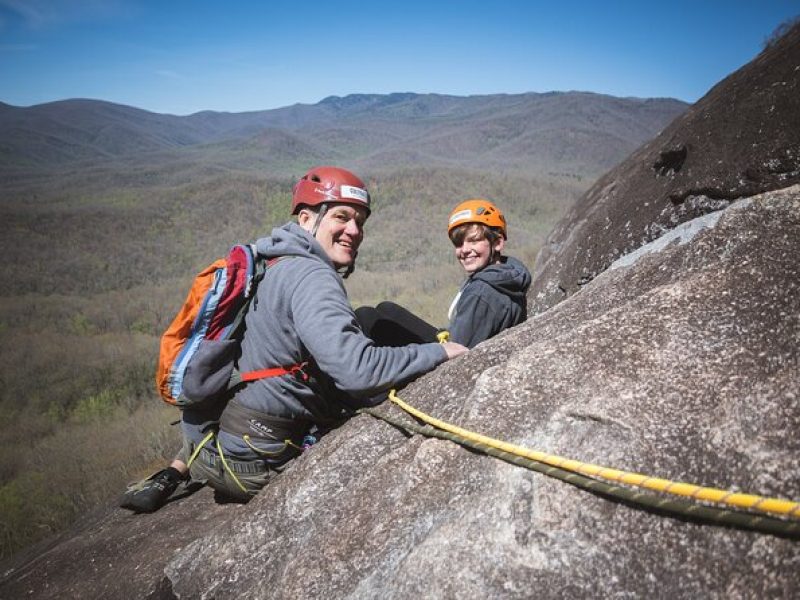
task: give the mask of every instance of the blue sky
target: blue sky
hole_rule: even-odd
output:
[[[459,95],[583,90],[620,96],[674,97],[693,103],[721,79],[757,55],[766,37],[782,22],[800,14],[798,0],[671,1],[469,0],[337,1],[231,0],[224,2],[193,0],[0,0],[0,101],[20,107],[74,97],[102,99],[163,113],[188,114],[205,109],[236,112],[316,102],[327,96],[355,93],[428,92]]]

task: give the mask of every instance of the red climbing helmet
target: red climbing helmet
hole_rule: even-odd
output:
[[[310,169],[293,187],[292,208],[292,214],[297,214],[303,206],[315,207],[323,204],[334,203],[345,203],[365,207],[369,216],[370,208],[370,197],[363,181],[351,172],[341,168],[330,166],[321,166]]]

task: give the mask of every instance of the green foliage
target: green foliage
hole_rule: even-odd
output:
[[[117,407],[103,416],[94,413],[89,420],[73,419],[56,427],[46,434],[36,434],[25,420],[18,421],[19,448],[5,448],[4,456],[11,456],[15,463],[15,474],[0,483],[0,558],[8,557],[16,551],[65,527],[83,512],[102,503],[107,503],[120,494],[128,482],[141,478],[170,458],[178,447],[179,437],[169,423],[176,415],[175,410],[150,397],[149,403],[139,406],[132,414]],[[94,400],[86,404],[107,407],[106,400]]]
[[[70,322],[71,328],[73,332],[79,335],[88,335],[94,332],[94,327],[86,315],[79,313],[73,316]]]
[[[154,328],[152,322],[148,320],[144,319],[138,319],[130,325],[130,330],[132,333],[136,333],[154,335],[158,333]]]
[[[47,406],[43,414],[45,415],[47,419],[53,423],[60,423],[66,420],[69,412],[68,409],[57,401],[51,401]]]
[[[114,413],[120,394],[106,388],[96,394],[92,394],[81,399],[71,411],[70,415],[72,419],[80,423],[88,423],[94,421],[98,421],[109,417]]]
[[[16,549],[32,541],[57,531],[63,526],[65,518],[71,518],[75,511],[65,496],[49,486],[44,474],[31,472],[27,472],[0,488],[0,556],[8,556]]]

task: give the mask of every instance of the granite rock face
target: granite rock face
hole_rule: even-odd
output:
[[[800,27],[799,23],[790,32],[752,61],[719,83],[654,139],[596,182],[553,230],[537,259],[529,297],[532,313],[542,312],[576,291],[607,268],[614,260],[659,237],[680,223],[723,208],[735,199],[800,183]]]
[[[223,520],[236,518],[241,505],[216,503],[211,489],[202,489],[196,494],[182,498],[180,492],[161,510],[151,515],[135,515],[116,507],[105,507],[85,515],[75,526],[55,538],[33,546],[2,565],[0,572],[0,598],[16,599],[27,598],[41,599],[48,598],[146,599],[173,598],[170,582],[164,574],[164,565],[183,547],[214,528]]]

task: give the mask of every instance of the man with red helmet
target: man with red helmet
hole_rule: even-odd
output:
[[[297,220],[273,230],[270,236],[256,241],[257,253],[272,262],[258,288],[246,317],[238,368],[243,372],[285,365],[304,365],[301,373],[258,379],[238,388],[223,410],[184,409],[182,420],[185,447],[168,469],[161,471],[125,493],[121,506],[140,512],[150,512],[159,508],[187,475],[207,483],[226,496],[246,501],[301,452],[304,438],[313,427],[325,430],[338,422],[353,408],[370,404],[376,394],[405,383],[429,371],[441,363],[468,350],[457,343],[430,343],[396,347],[380,347],[364,334],[349,303],[340,273],[346,276],[353,269],[370,209],[370,197],[363,182],[351,172],[337,167],[324,166],[309,170],[293,188],[292,211]]]
[[[337,269],[346,268],[345,276],[349,275],[354,267],[357,249],[363,235],[363,225],[370,212],[370,197],[362,181],[349,171],[340,168],[323,166],[311,170],[300,179],[293,189],[292,214],[297,215],[300,226],[305,228],[306,219],[312,219],[310,232],[322,246]],[[332,239],[329,232],[323,231],[321,236],[319,229],[328,216],[328,212],[333,204],[338,205],[338,210],[356,213],[359,209],[363,212],[358,217],[358,243],[354,245],[354,239]],[[334,221],[342,220],[334,217]],[[353,209],[345,210],[349,206]]]

